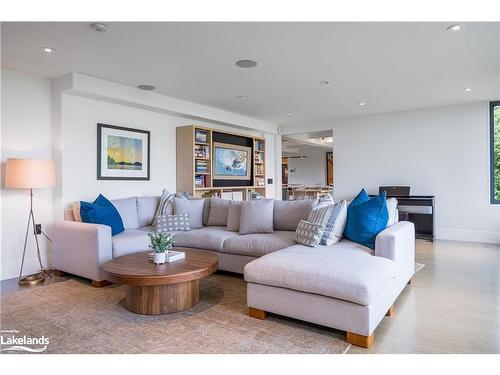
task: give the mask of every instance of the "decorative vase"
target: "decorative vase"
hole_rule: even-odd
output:
[[[165,263],[166,257],[166,252],[160,253],[155,252],[153,262],[156,264],[161,264]]]

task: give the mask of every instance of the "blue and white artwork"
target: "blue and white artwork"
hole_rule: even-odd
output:
[[[237,148],[216,146],[215,149],[215,172],[216,178],[237,178],[246,179],[250,177],[249,168],[249,151]]]

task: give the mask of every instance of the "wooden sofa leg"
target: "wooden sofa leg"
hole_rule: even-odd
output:
[[[91,283],[92,287],[97,288],[101,288],[112,284],[112,283],[106,280],[96,281],[97,280],[92,280]]]
[[[408,284],[412,284],[413,280],[414,279],[410,278],[407,283]]]
[[[385,316],[392,316],[394,313],[394,308],[392,305],[386,313]]]
[[[346,339],[348,343],[365,348],[369,348],[373,343],[374,339],[374,333],[373,333],[369,336],[365,336],[356,334],[351,332],[347,332],[347,337]]]
[[[262,320],[264,320],[267,318],[267,314],[265,311],[258,309],[250,307],[249,306],[248,312],[249,316],[255,318]]]
[[[60,270],[55,269],[53,272],[55,276],[60,277],[61,277],[65,276],[65,272]]]

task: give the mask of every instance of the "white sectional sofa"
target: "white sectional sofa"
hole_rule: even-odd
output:
[[[219,256],[219,270],[243,273],[247,284],[247,302],[250,315],[262,319],[270,312],[346,331],[348,341],[357,345],[367,347],[373,342],[373,332],[414,273],[414,226],[408,222],[399,222],[388,227],[377,236],[374,252],[365,247],[344,239],[335,245],[312,248],[295,243],[295,229],[300,219],[306,219],[313,206],[312,202],[295,203],[274,201],[274,233],[240,235],[221,226],[207,226],[189,231],[175,233],[176,245],[213,252]],[[153,230],[152,223],[159,201],[159,197],[134,197],[113,201],[124,223],[125,231],[112,237],[109,226],[74,222],[71,213],[66,214],[67,220],[55,223],[53,243],[53,263],[57,270],[91,279],[94,286],[105,285],[106,275],[102,268],[104,263],[116,257],[148,249],[149,239],[147,233]],[[207,222],[208,213],[204,212],[203,223]]]

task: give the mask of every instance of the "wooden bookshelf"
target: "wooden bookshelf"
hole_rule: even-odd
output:
[[[241,199],[246,200],[250,199],[252,193],[258,193],[265,197],[266,190],[265,139],[261,137],[252,137],[242,134],[221,131],[194,125],[190,125],[176,128],[176,138],[177,153],[176,157],[177,173],[177,192],[186,191],[196,197],[221,196],[225,193],[234,192],[234,199]],[[214,186],[213,168],[214,164],[213,158],[214,150],[213,132],[251,139],[252,146],[251,165],[251,186]]]

